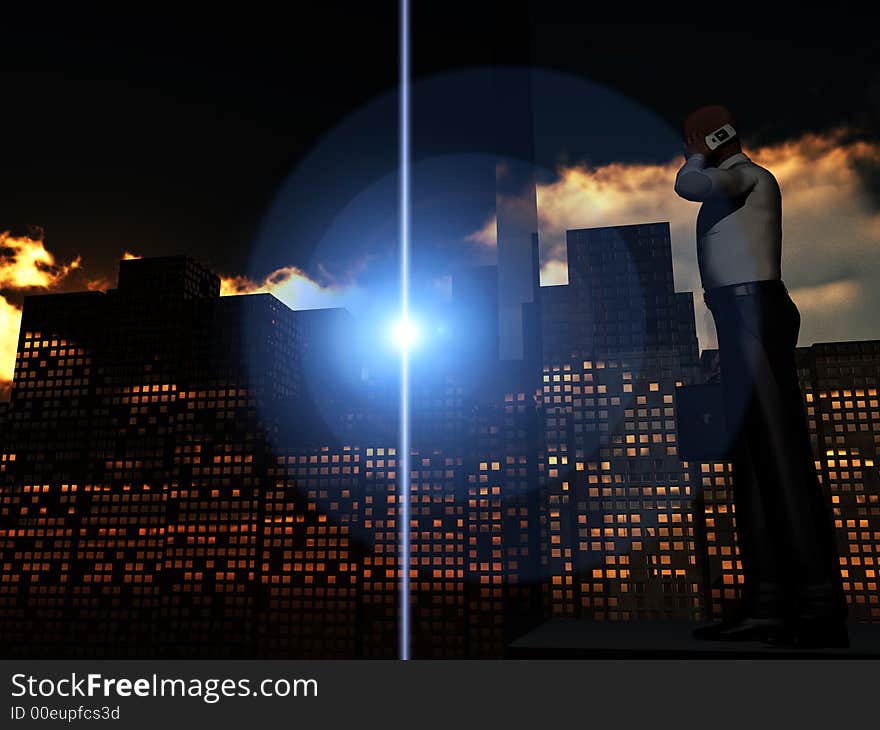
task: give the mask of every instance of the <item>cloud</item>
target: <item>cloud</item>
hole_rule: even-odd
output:
[[[113,282],[108,277],[100,276],[95,278],[87,280],[85,284],[87,290],[92,291],[100,291],[104,292],[113,287]]]
[[[32,238],[28,236],[14,236],[7,232],[0,232],[0,289],[51,288],[82,264],[79,256],[68,264],[57,263],[55,258],[45,247],[42,237]]]
[[[542,285],[546,286],[564,284],[568,284],[568,270],[566,262],[556,258],[545,260],[541,267],[540,277]]]
[[[221,276],[221,296],[261,293],[271,293],[292,309],[309,309],[346,306],[357,293],[357,287],[353,283],[337,281],[323,269],[321,273],[323,281],[316,281],[296,266],[280,267],[269,274],[260,282],[241,275]]]
[[[791,296],[801,313],[802,327],[806,323],[811,340],[806,341],[802,335],[799,342],[836,341],[850,339],[875,339],[880,337],[876,321],[871,312],[877,311],[878,302],[876,296],[872,296],[871,285],[856,278],[849,278],[813,286],[789,287]],[[841,333],[841,327],[847,327],[852,334]]]
[[[8,302],[5,297],[0,296],[0,392],[6,395],[11,385],[14,369],[18,338],[22,314],[22,309]]]
[[[854,279],[847,279],[811,287],[803,287],[793,290],[792,296],[796,298],[800,309],[817,309],[824,307],[848,306],[859,298],[860,290],[858,281]]]
[[[465,240],[469,242],[476,243],[485,247],[494,249],[497,245],[497,219],[493,214],[481,228],[466,236]]]
[[[7,394],[11,386],[22,313],[21,306],[10,298],[35,290],[48,290],[57,288],[71,273],[79,269],[81,265],[80,256],[66,264],[58,263],[53,254],[46,249],[40,229],[35,229],[30,235],[13,235],[8,231],[0,231],[0,290],[4,292],[0,296],[0,393]]]
[[[874,313],[880,310],[880,217],[859,169],[866,165],[880,165],[880,144],[851,139],[846,129],[822,134],[812,134],[746,152],[776,175],[783,192],[783,277],[802,313],[801,345],[824,340],[868,339],[880,337]],[[546,285],[567,282],[565,230],[579,228],[670,221],[676,289],[701,292],[695,249],[694,223],[699,206],[677,197],[672,190],[675,173],[682,161],[680,157],[663,164],[612,164],[596,168],[585,164],[560,166],[554,179],[537,187],[541,249],[541,282]],[[715,333],[710,316],[698,294],[695,299],[698,336],[702,347],[715,347]],[[489,234],[494,218],[469,236],[468,240],[494,246]]]

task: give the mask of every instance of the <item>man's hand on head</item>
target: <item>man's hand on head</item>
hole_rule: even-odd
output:
[[[707,157],[711,151],[705,141],[705,135],[695,131],[690,131],[686,137],[685,142],[685,153],[686,157],[696,154],[700,154]]]

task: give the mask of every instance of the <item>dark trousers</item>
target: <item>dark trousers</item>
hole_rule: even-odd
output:
[[[744,577],[743,612],[761,617],[845,619],[846,608],[831,514],[818,481],[795,360],[795,352],[800,323],[800,314],[781,281],[755,282],[744,287],[723,287],[706,291],[706,301],[714,317],[718,338],[722,384],[727,423],[737,434],[732,458],[736,528]]]

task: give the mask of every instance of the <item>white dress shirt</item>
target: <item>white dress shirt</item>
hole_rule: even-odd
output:
[[[755,163],[743,153],[738,153],[723,161],[717,168],[707,167],[703,154],[692,154],[676,175],[675,192],[687,200],[703,202],[697,220],[697,255],[702,284],[705,289],[753,281],[781,279],[781,252],[782,232],[780,188],[773,174]]]

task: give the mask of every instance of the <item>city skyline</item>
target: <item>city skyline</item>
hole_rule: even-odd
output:
[[[44,655],[334,657],[396,655],[399,583],[396,373],[358,367],[356,321],[317,310],[292,311],[268,293],[220,298],[220,277],[186,256],[122,260],[117,288],[26,298],[12,401],[3,408],[1,559],[6,566],[0,627],[18,653]],[[674,291],[669,224],[653,224],[569,231],[570,286],[543,288],[542,341],[525,338],[539,358],[507,366],[487,344],[498,328],[490,266],[454,282],[449,322],[457,311],[475,326],[451,349],[442,342],[412,373],[411,531],[413,656],[502,656],[512,639],[543,620],[562,616],[616,621],[699,620],[729,612],[740,588],[728,468],[723,462],[687,462],[678,452],[676,388],[715,376],[711,352],[698,359],[691,294]],[[800,348],[801,372],[817,464],[834,511],[852,618],[879,621],[877,570],[880,421],[880,342],[872,341]]]

